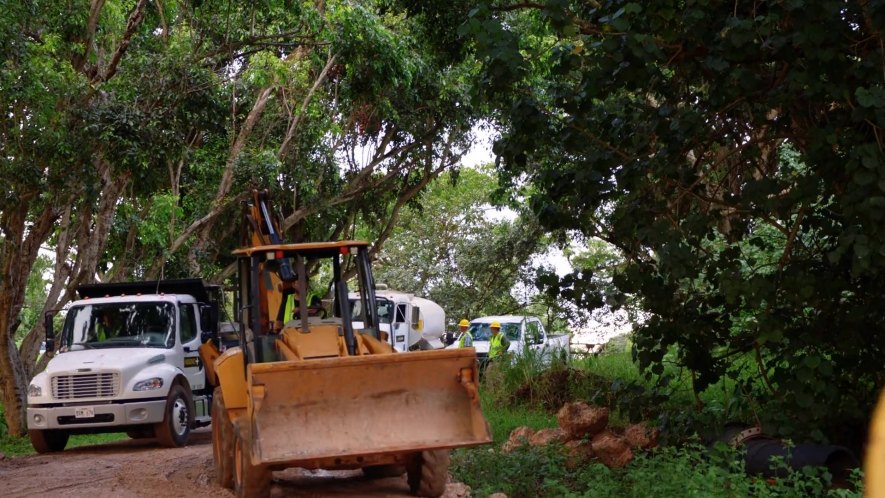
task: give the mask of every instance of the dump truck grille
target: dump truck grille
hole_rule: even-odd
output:
[[[108,372],[106,373],[95,373],[57,376],[52,378],[52,394],[55,399],[107,398],[118,395],[120,388],[120,377],[118,373]]]

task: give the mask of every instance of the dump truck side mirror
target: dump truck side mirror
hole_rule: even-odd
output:
[[[214,304],[200,304],[200,316],[201,342],[205,342],[210,339],[217,339],[218,335],[218,307]]]
[[[51,312],[47,312],[44,316],[44,323],[46,336],[45,343],[45,354],[51,357],[54,353],[55,349],[54,338],[54,327],[53,318],[54,314]]]

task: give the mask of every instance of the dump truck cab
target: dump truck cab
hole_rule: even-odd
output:
[[[439,496],[445,489],[449,449],[491,442],[491,434],[479,406],[476,356],[474,350],[397,352],[379,326],[375,293],[367,241],[340,241],[302,244],[272,244],[235,250],[238,259],[237,308],[239,312],[241,347],[229,349],[212,362],[219,386],[213,404],[213,446],[218,480],[223,486],[234,487],[238,496],[266,496],[270,490],[272,471],[292,467],[315,469],[363,469],[368,476],[398,470],[407,473],[411,492],[423,496]],[[334,315],[328,319],[310,315],[307,308],[308,275],[319,264],[331,270]],[[355,296],[365,312],[355,327],[351,311],[353,295],[348,290],[348,274],[355,274]],[[297,307],[294,319],[281,323],[281,308],[290,294],[296,296]]]
[[[190,429],[209,424],[211,395],[204,366],[197,353],[202,341],[216,333],[220,290],[197,278],[159,281],[91,284],[78,287],[79,298],[67,307],[57,354],[54,347],[53,312],[46,315],[47,351],[53,355],[45,370],[32,379],[28,391],[28,428],[32,444],[39,453],[63,450],[70,434],[126,432],[133,438],[156,437],[164,446],[181,446],[187,443]]]

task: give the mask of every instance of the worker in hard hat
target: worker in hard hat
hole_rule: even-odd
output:
[[[493,321],[490,325],[490,332],[491,332],[489,353],[488,356],[490,360],[495,360],[495,358],[506,354],[510,346],[510,342],[505,335],[500,331],[501,325],[498,321]]]
[[[459,323],[459,330],[460,334],[458,342],[460,348],[473,347],[473,338],[472,334],[468,331],[469,325],[469,321],[466,319],[462,319]]]

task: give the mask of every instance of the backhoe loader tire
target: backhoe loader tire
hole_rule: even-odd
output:
[[[234,427],[237,433],[235,448],[235,495],[239,498],[267,498],[270,494],[270,490],[272,482],[272,473],[268,467],[261,465],[253,465],[251,458],[251,431],[247,425],[249,421],[244,421],[244,424],[238,424]]]
[[[166,404],[164,420],[156,424],[154,428],[157,440],[164,447],[180,447],[186,444],[190,433],[190,429],[193,425],[194,417],[191,398],[187,390],[179,384],[173,384],[170,389]]]
[[[450,461],[450,454],[448,450],[433,450],[422,452],[414,458],[407,468],[408,473],[407,477],[410,491],[413,495],[418,496],[435,498],[441,496],[445,491]]]
[[[33,447],[39,454],[63,451],[69,439],[69,434],[61,430],[29,430],[28,433]]]
[[[396,477],[398,477],[406,473],[406,468],[402,465],[389,464],[387,465],[375,465],[361,468],[363,473],[367,478],[374,479]]]
[[[230,489],[234,488],[234,476],[235,470],[234,466],[235,436],[232,423],[229,417],[223,400],[221,388],[217,387],[213,395],[213,403],[211,415],[212,419],[213,458],[215,466],[217,483],[224,488]]]

